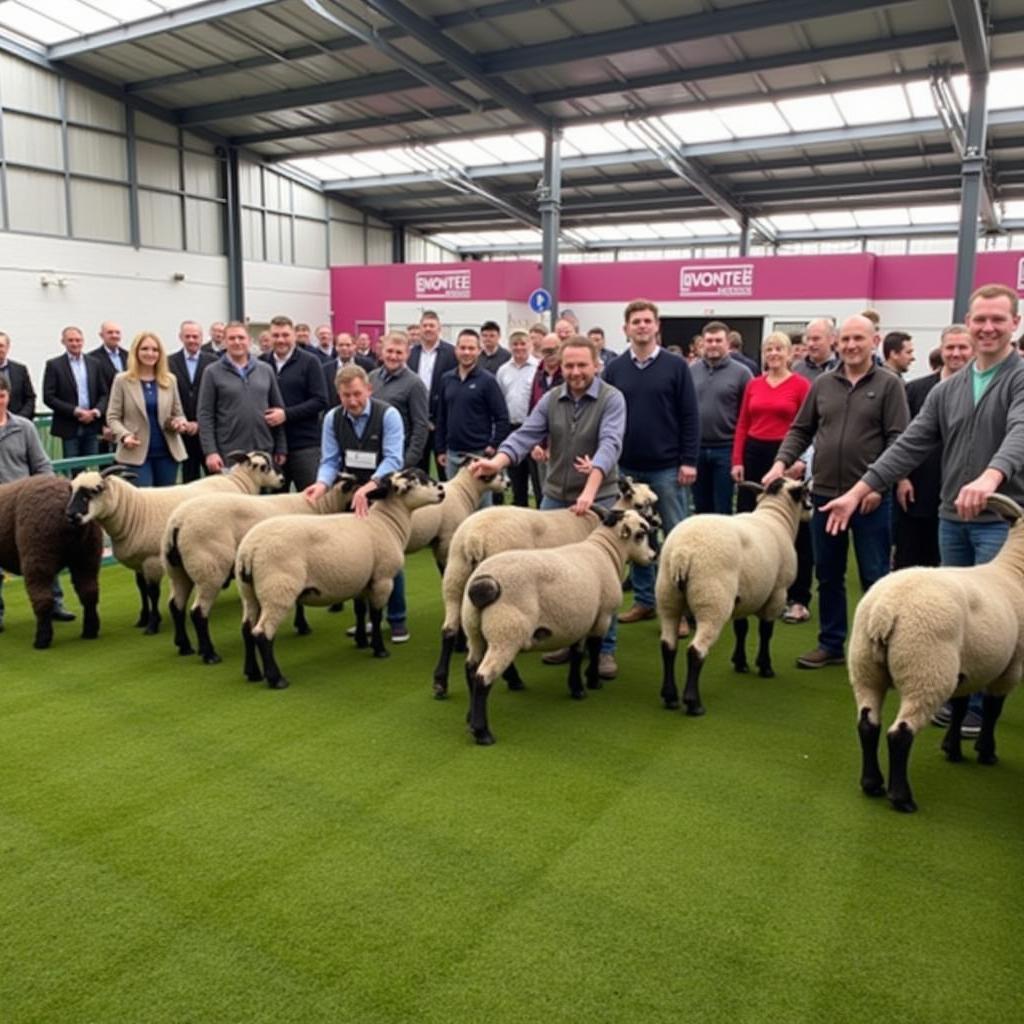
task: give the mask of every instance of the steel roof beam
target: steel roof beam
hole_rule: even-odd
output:
[[[958,37],[964,54],[967,71],[970,75],[988,74],[990,67],[990,52],[986,22],[986,16],[978,0],[949,0],[950,10]]]
[[[273,4],[280,0],[207,0],[178,10],[172,10],[140,19],[108,29],[85,34],[69,40],[51,45],[46,48],[46,56],[52,60],[67,60],[108,47],[137,41],[157,35],[205,23]]]

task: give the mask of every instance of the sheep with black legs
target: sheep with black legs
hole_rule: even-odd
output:
[[[705,659],[728,621],[733,620],[735,640],[732,662],[737,672],[749,671],[746,654],[747,616],[759,617],[759,644],[756,662],[761,678],[773,677],[769,646],[775,622],[785,607],[786,592],[797,574],[797,561],[794,542],[799,523],[808,513],[806,485],[781,478],[765,488],[748,482],[741,484],[758,492],[758,502],[753,512],[731,516],[705,514],[684,519],[670,532],[660,553],[656,587],[656,603],[660,621],[663,674],[661,697],[667,709],[679,708],[679,696],[674,674],[680,622],[689,614],[697,623],[687,654],[687,677],[683,695],[686,715],[704,715],[698,684]]]
[[[909,568],[895,572],[876,582],[857,606],[849,644],[848,671],[858,712],[858,731],[862,753],[861,789],[869,796],[886,795],[896,811],[917,811],[908,776],[908,763],[914,738],[944,702],[951,701],[954,713],[941,747],[950,762],[961,762],[961,728],[972,692],[984,691],[981,731],[974,745],[980,765],[996,764],[995,727],[1007,696],[1024,673],[1024,511],[1010,498],[997,494],[988,497],[986,506],[1011,522],[1008,538],[992,562],[966,568]],[[889,782],[887,790],[878,759],[882,707],[888,688],[898,691],[900,703],[895,721],[888,730]]]
[[[506,670],[520,651],[570,646],[568,688],[573,699],[584,698],[580,644],[584,640],[588,659],[586,682],[589,689],[601,688],[598,667],[601,642],[622,599],[621,581],[626,561],[647,566],[654,558],[651,523],[636,510],[599,511],[604,523],[582,541],[540,551],[509,551],[489,557],[471,574],[462,603],[462,618],[468,641],[466,677],[470,695],[469,727],[478,745],[490,745],[495,741],[488,724],[486,705],[493,681]]]
[[[96,639],[100,624],[97,611],[99,592],[98,580],[102,554],[102,532],[97,524],[74,525],[64,515],[71,492],[71,484],[66,478],[47,474],[31,476],[0,486],[0,569],[22,576],[36,618],[35,649],[47,649],[52,642],[53,582],[58,572],[66,566],[83,609],[82,639]]]
[[[238,547],[248,531],[259,522],[281,515],[334,514],[347,511],[358,481],[350,474],[343,474],[330,489],[311,505],[302,492],[271,495],[253,495],[214,493],[192,498],[175,508],[168,519],[161,546],[163,565],[171,586],[169,608],[174,625],[174,642],[180,655],[194,654],[185,623],[187,601],[195,588],[195,596],[189,613],[197,636],[200,657],[207,664],[216,664],[221,660],[214,647],[209,628],[209,615],[218,595],[233,576]],[[302,604],[296,606],[296,630],[304,634],[309,632]]]
[[[321,516],[279,516],[255,525],[242,540],[236,560],[235,571],[243,606],[243,637],[245,644],[245,674],[252,682],[265,678],[271,688],[280,689],[289,685],[274,657],[274,638],[281,621],[296,602],[314,605],[329,605],[359,596],[369,603],[374,657],[386,657],[381,628],[383,609],[391,593],[394,577],[403,566],[405,546],[411,529],[411,513],[417,508],[444,501],[444,489],[418,469],[406,469],[387,476],[367,497],[374,502],[365,519],[350,514]],[[367,647],[365,630],[356,637],[357,646]],[[263,662],[262,672],[256,660],[257,649]]]
[[[442,649],[432,677],[434,697],[441,700],[447,696],[450,664],[462,626],[461,611],[466,584],[474,571],[485,559],[504,551],[547,549],[583,540],[602,522],[596,508],[581,517],[568,509],[540,510],[511,506],[499,506],[478,511],[461,524],[452,538],[442,584],[445,615],[442,630]],[[630,477],[619,477],[620,496],[613,509],[635,509],[653,521],[658,496],[647,484],[633,482]],[[522,684],[514,665],[510,665],[504,675],[511,689],[522,689]]]
[[[283,479],[267,453],[255,452],[233,452],[227,457],[233,466],[228,473],[211,475],[188,484],[162,488],[137,488],[128,482],[133,476],[124,465],[114,465],[100,471],[84,471],[72,480],[66,514],[73,523],[80,525],[96,520],[111,539],[114,558],[134,571],[142,605],[137,625],[148,635],[158,632],[161,619],[158,607],[160,586],[163,571],[161,556],[163,534],[169,515],[181,503],[201,494],[213,492],[256,494],[263,488],[274,489],[281,487]]]

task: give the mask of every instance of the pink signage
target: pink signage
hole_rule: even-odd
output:
[[[439,270],[419,271],[415,272],[415,296],[417,300],[444,299],[470,299],[472,291],[472,271],[465,269],[448,270],[438,269]]]
[[[685,265],[681,268],[679,293],[682,298],[728,297],[751,297],[754,293],[754,277],[755,269],[752,263],[743,264],[707,264]]]

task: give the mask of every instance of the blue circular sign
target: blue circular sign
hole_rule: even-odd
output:
[[[552,298],[550,292],[542,288],[538,288],[531,293],[528,300],[528,304],[532,311],[536,313],[543,313],[551,309],[552,305]]]

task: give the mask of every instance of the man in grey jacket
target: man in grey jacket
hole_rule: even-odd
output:
[[[207,471],[213,473],[224,471],[224,455],[235,450],[261,450],[273,454],[276,465],[284,465],[287,449],[284,424],[270,426],[265,416],[269,409],[283,407],[283,402],[274,371],[263,362],[253,359],[248,331],[244,324],[233,320],[225,329],[225,354],[215,363],[207,367],[201,383],[198,404],[199,433]]]
[[[428,392],[420,377],[408,368],[409,342],[406,333],[395,331],[387,334],[381,339],[380,350],[382,365],[368,375],[373,396],[396,408],[402,417],[405,433],[404,467],[412,467],[419,465],[424,453],[429,431]]]

